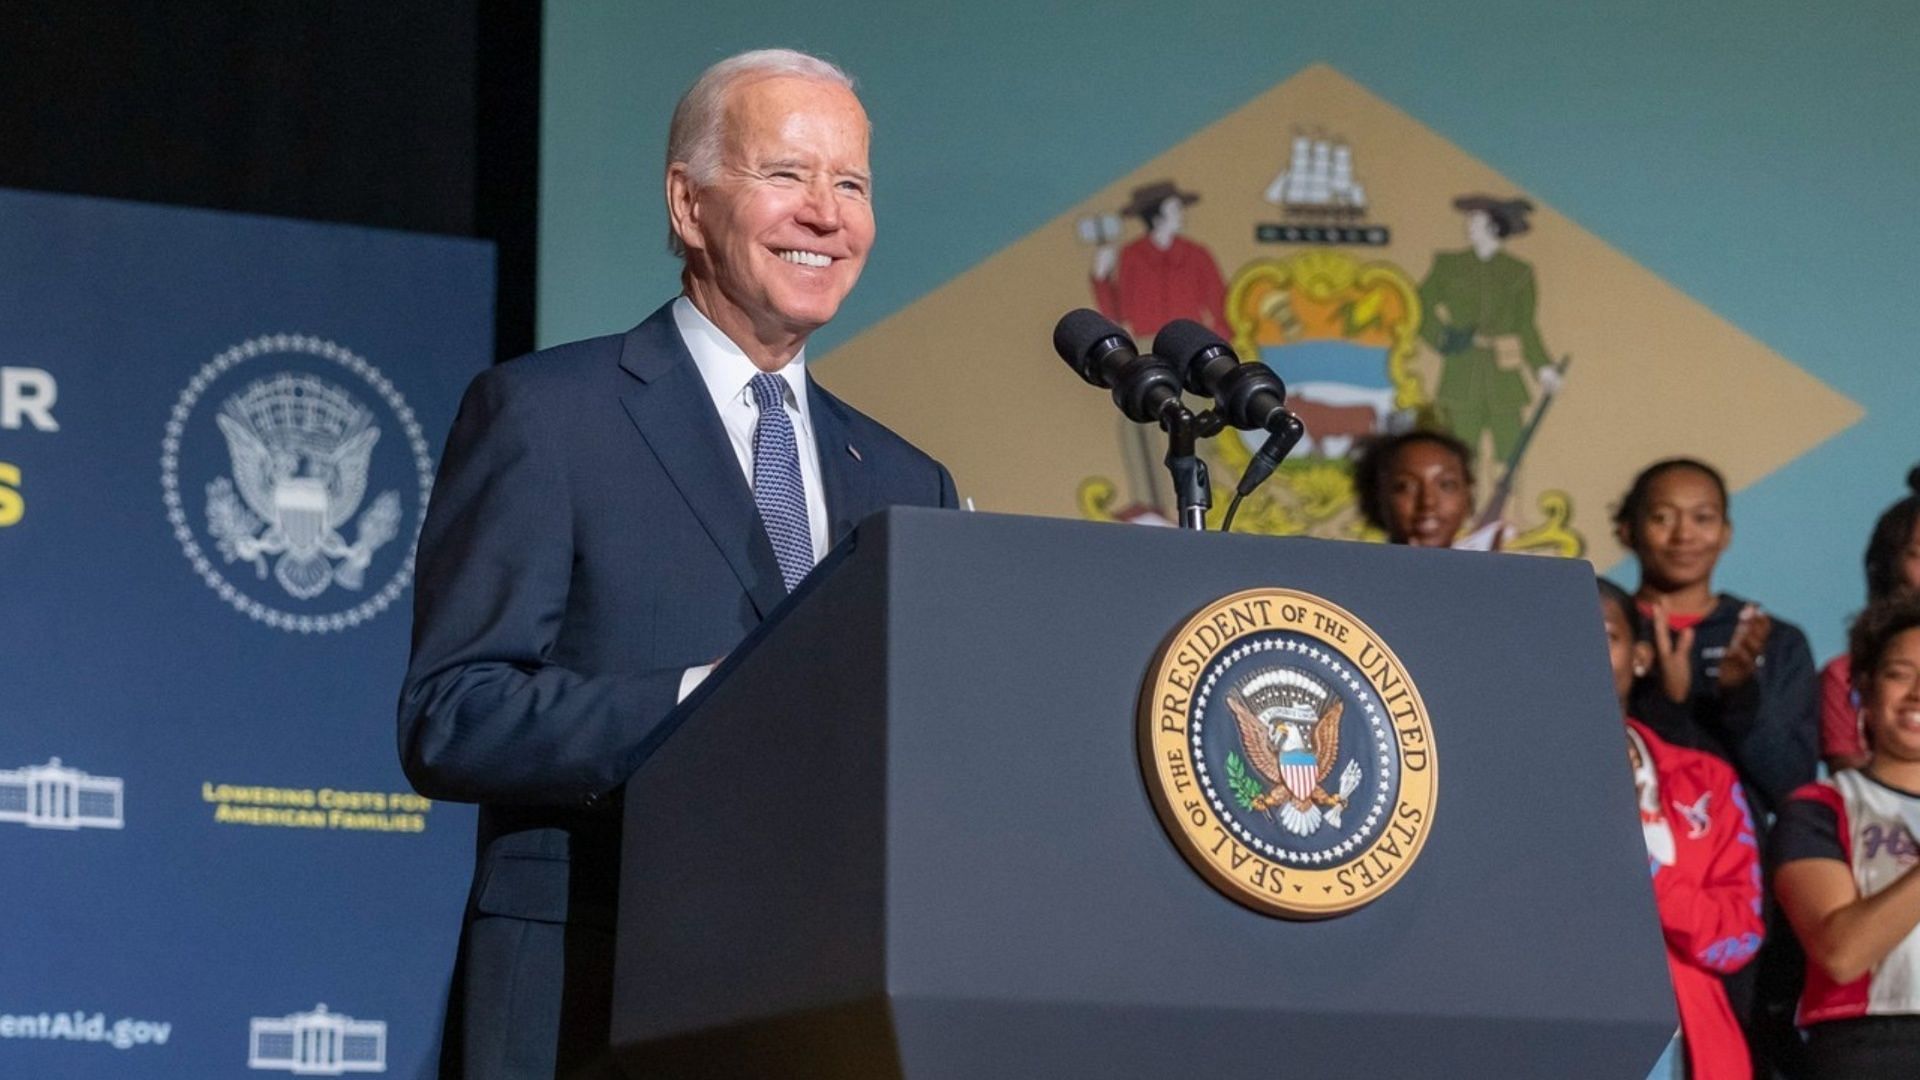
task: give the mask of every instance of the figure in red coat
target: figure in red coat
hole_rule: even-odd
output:
[[[1122,247],[1116,247],[1118,223],[1109,217],[1086,237],[1099,243],[1092,263],[1091,286],[1097,308],[1107,317],[1128,328],[1143,349],[1150,347],[1150,338],[1171,321],[1188,318],[1231,340],[1224,309],[1226,288],[1219,268],[1209,249],[1183,236],[1187,208],[1199,200],[1198,194],[1181,190],[1173,181],[1159,181],[1136,188],[1120,214],[1142,220],[1146,234]],[[1157,468],[1160,453],[1153,443],[1157,433],[1148,428],[1123,422],[1120,429],[1121,446],[1134,492],[1134,504],[1117,513],[1122,519],[1171,524],[1174,512],[1172,496]]]
[[[1143,346],[1167,323],[1182,318],[1194,320],[1231,339],[1224,312],[1226,284],[1210,250],[1183,236],[1186,208],[1199,200],[1198,194],[1181,190],[1171,181],[1162,181],[1136,188],[1121,214],[1140,218],[1147,233],[1119,250],[1109,241],[1095,251],[1092,273],[1092,287],[1098,309],[1107,317],[1127,327]]]

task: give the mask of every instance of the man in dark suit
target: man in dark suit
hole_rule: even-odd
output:
[[[445,1076],[563,1077],[606,1053],[622,785],[660,740],[661,721],[858,519],[889,504],[955,506],[953,481],[942,466],[816,386],[805,373],[804,344],[854,286],[873,238],[866,116],[842,71],[812,57],[771,49],[736,57],[711,67],[679,103],[670,132],[666,190],[674,250],[684,255],[683,294],[625,334],[558,346],[494,367],[472,383],[450,436],[419,549],[413,653],[399,705],[400,753],[414,787],[433,798],[480,802],[477,866],[465,918],[443,1054]]]

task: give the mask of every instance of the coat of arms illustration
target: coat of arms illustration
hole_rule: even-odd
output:
[[[1242,747],[1255,772],[1273,786],[1247,800],[1249,808],[1275,816],[1280,824],[1294,835],[1309,836],[1325,823],[1340,827],[1341,817],[1362,777],[1358,762],[1349,759],[1340,777],[1338,794],[1330,794],[1322,787],[1337,763],[1343,702],[1322,682],[1299,668],[1285,667],[1259,672],[1225,695],[1237,723]],[[1247,791],[1244,769],[1237,778],[1232,760],[1227,768],[1238,794]]]
[[[398,492],[384,491],[358,520],[355,538],[350,544],[340,532],[354,522],[366,491],[371,455],[381,433],[370,412],[340,388],[313,376],[285,373],[254,383],[228,399],[216,419],[230,453],[232,477],[220,476],[207,485],[207,527],[226,560],[250,562],[262,580],[268,575],[268,557],[273,557],[272,576],[289,595],[302,600],[314,598],[334,585],[359,590],[374,552],[395,537],[402,516]]]
[[[339,632],[360,626],[395,604],[412,582],[416,541],[431,493],[434,465],[420,420],[392,380],[357,353],[333,341],[310,335],[276,333],[251,337],[211,357],[188,379],[168,418],[160,456],[162,494],[174,536],[197,577],[234,610],[266,626],[303,635]]]
[[[1200,875],[1229,897],[1259,912],[1291,918],[1325,918],[1368,904],[1405,877],[1431,828],[1437,787],[1436,733],[1411,676],[1386,643],[1355,615],[1324,598],[1293,589],[1267,586],[1223,596],[1198,610],[1165,641],[1143,687],[1137,724],[1142,770],[1151,800],[1174,845]]]

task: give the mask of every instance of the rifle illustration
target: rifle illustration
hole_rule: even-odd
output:
[[[1558,391],[1549,391],[1544,393],[1504,464],[1500,478],[1469,532],[1476,533],[1495,525],[1503,519],[1505,505],[1511,496],[1514,478],[1519,464]],[[1573,360],[1569,355],[1564,357],[1553,367],[1563,380]],[[1499,538],[1496,532],[1491,539],[1490,550],[1498,550]]]

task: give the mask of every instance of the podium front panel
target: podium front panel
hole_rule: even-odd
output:
[[[758,1017],[768,1022],[817,1008],[856,1018],[847,1031],[880,1030],[899,1075],[1265,1075],[1275,1071],[1394,1071],[1417,1059],[1429,1074],[1642,1077],[1676,1026],[1591,569],[1583,562],[897,509],[862,526],[856,549],[768,628],[755,648],[636,778],[628,793],[660,835],[629,853],[665,868],[687,897],[739,884],[714,869],[687,869],[746,828],[773,888],[757,901],[671,900],[642,884],[649,903],[667,903],[681,946],[622,944],[623,972],[645,960],[661,980],[649,1016],[622,1015],[629,1040],[730,1028],[746,1046]],[[1199,609],[1226,595],[1255,587],[1304,592],[1346,609],[1391,647],[1425,701],[1439,785],[1423,851],[1393,887],[1361,909],[1321,921],[1285,921],[1230,900],[1189,865],[1157,817],[1144,781],[1136,741],[1138,698],[1154,658],[1171,633]],[[772,984],[727,997],[727,979],[696,972],[755,967],[756,952],[784,966]],[[754,806],[720,806],[701,792],[753,775]],[[622,934],[654,922],[633,903],[648,866],[629,867]],[[781,903],[802,915],[791,931],[767,930]],[[692,802],[702,806],[699,826],[672,817]]]

